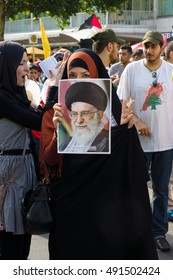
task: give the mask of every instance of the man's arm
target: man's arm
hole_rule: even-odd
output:
[[[129,122],[128,127],[129,128],[131,128],[134,124],[137,130],[140,135],[149,136],[151,136],[151,130],[148,126],[147,124],[146,124],[138,117],[133,113],[133,109],[132,111],[135,101],[135,100],[130,99],[127,106],[127,101],[125,100],[121,100],[122,106],[121,123],[121,124],[125,124],[125,123]]]
[[[148,136],[150,137],[152,133],[151,134],[151,130],[150,127],[139,118],[135,115],[133,113],[133,120],[137,130],[140,135]]]

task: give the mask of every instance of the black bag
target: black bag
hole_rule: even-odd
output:
[[[50,232],[53,220],[52,214],[50,208],[50,185],[39,182],[35,187],[27,192],[25,196],[22,200],[22,208],[24,219],[25,230],[27,233],[34,234],[44,234]]]

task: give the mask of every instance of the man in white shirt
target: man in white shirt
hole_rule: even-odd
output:
[[[157,249],[164,251],[170,250],[170,245],[166,239],[166,234],[168,230],[168,218],[167,214],[168,198],[168,187],[172,168],[173,150],[173,85],[171,77],[172,69],[173,69],[172,65],[161,59],[161,55],[163,48],[163,38],[162,34],[156,31],[148,31],[144,36],[142,40],[145,58],[134,63],[130,63],[123,72],[117,92],[120,99],[123,100],[135,99],[133,110],[136,117],[136,126],[138,130],[142,147],[145,153],[147,166],[151,173],[151,177],[153,192],[152,201],[153,223],[153,233]]]

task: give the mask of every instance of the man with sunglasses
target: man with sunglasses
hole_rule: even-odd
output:
[[[141,60],[127,65],[122,75],[118,89],[118,95],[121,100],[127,100],[134,99],[135,103],[133,108],[135,125],[139,133],[139,138],[146,157],[146,163],[151,175],[152,188],[153,192],[151,201],[152,205],[153,221],[153,233],[157,249],[165,252],[170,250],[170,245],[166,239],[166,235],[168,231],[168,218],[167,214],[168,198],[168,189],[172,167],[173,151],[173,85],[171,77],[173,66],[160,58],[163,51],[163,38],[162,34],[156,31],[148,31],[144,36],[142,40],[144,56],[146,56]]]

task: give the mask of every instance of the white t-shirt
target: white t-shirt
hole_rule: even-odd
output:
[[[152,71],[157,73],[157,86],[152,86],[155,79],[152,75],[152,72],[144,66],[142,58],[142,60],[128,64],[121,77],[119,86],[117,92],[120,100],[129,100],[130,97],[136,101],[133,108],[134,114],[144,121],[150,128],[153,136],[139,136],[143,150],[146,152],[154,152],[168,150],[173,148],[173,84],[171,75],[173,69],[173,65],[163,60],[161,67],[156,71]]]

